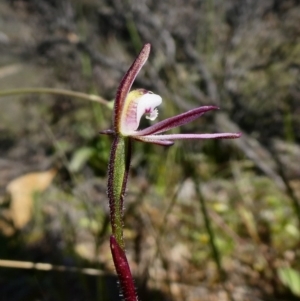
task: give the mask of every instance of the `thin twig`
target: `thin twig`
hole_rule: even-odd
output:
[[[63,95],[78,98],[85,99],[91,101],[97,102],[106,106],[111,107],[111,106],[110,102],[106,100],[99,96],[92,94],[87,94],[85,93],[72,91],[64,89],[48,88],[33,88],[28,88],[14,89],[8,90],[4,90],[0,91],[0,97],[16,95],[25,94],[52,94]]]
[[[45,271],[55,271],[66,272],[79,273],[94,276],[104,275],[107,274],[103,271],[91,268],[84,268],[70,267],[59,265],[53,265],[49,263],[38,263],[25,261],[5,260],[0,260],[0,267],[5,268],[10,268],[27,269],[31,269]]]
[[[298,222],[298,226],[300,226],[300,203],[298,198],[289,182],[284,169],[284,166],[281,161],[275,149],[273,148],[271,148],[272,154],[274,159],[277,164],[277,166],[278,172],[285,186],[285,190],[291,201],[295,214],[297,217]]]
[[[200,184],[196,175],[194,173],[192,176],[195,186],[196,193],[199,200],[200,205],[202,213],[204,220],[206,230],[209,237],[210,244],[212,255],[217,266],[218,271],[221,279],[224,279],[225,273],[224,269],[222,267],[221,258],[219,250],[216,244],[215,234],[212,228],[210,217],[206,206],[205,200],[200,189]]]
[[[220,252],[216,244],[215,234],[213,230],[208,210],[205,201],[205,199],[201,191],[199,179],[197,175],[196,171],[191,161],[187,159],[184,159],[185,173],[191,176],[195,186],[195,191],[200,204],[202,215],[204,220],[204,224],[208,235],[209,236],[209,240],[212,256],[216,264],[220,279],[224,280],[226,276],[225,272],[222,266]]]

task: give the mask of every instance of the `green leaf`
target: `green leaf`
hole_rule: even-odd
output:
[[[94,148],[90,147],[82,147],[75,152],[71,160],[69,167],[70,171],[75,172],[77,172],[81,170],[82,168],[86,163],[94,154],[95,151]]]
[[[291,268],[279,268],[277,271],[279,279],[280,279],[282,283],[290,289],[292,293],[298,296],[300,296],[300,273],[297,271]]]

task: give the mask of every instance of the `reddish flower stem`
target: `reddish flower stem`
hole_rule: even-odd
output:
[[[117,241],[113,235],[110,238],[110,246],[113,259],[117,274],[118,274],[120,285],[121,291],[123,295],[123,299],[126,301],[137,301],[138,299],[135,288],[134,283],[128,262],[124,251],[119,245]]]

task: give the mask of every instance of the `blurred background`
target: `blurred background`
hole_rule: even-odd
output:
[[[106,172],[111,140],[97,132],[111,127],[111,109],[99,103],[58,93],[60,89],[98,95],[104,99],[113,100],[118,84],[144,43],[152,43],[150,58],[134,83],[134,88],[146,88],[162,96],[163,103],[159,110],[159,120],[201,105],[216,105],[220,108],[177,130],[191,133],[242,132],[243,136],[238,140],[177,142],[171,148],[135,143],[126,201],[125,226],[126,249],[140,298],[145,301],[195,301],[232,300],[237,301],[300,300],[300,130],[300,0],[170,0],[122,0],[0,0],[0,296],[1,301],[45,300],[120,300],[115,273],[109,249],[110,230],[106,192]],[[53,88],[51,95],[35,88]],[[150,124],[143,120],[142,128]]]

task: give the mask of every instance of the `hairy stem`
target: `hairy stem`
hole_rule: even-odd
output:
[[[122,249],[124,249],[123,232],[123,203],[129,171],[131,154],[131,140],[128,138],[124,138],[119,136],[115,136],[112,144],[109,163],[108,178],[108,195],[109,201],[112,232],[116,240]]]

